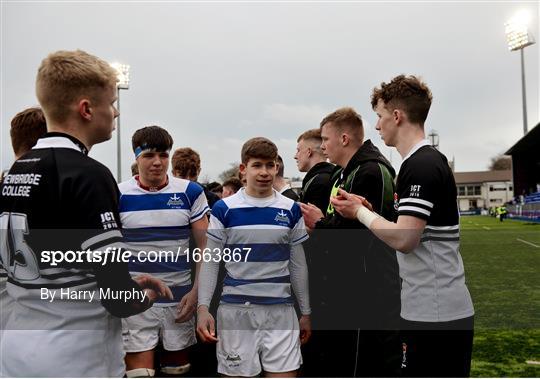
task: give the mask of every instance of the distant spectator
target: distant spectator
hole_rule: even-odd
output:
[[[218,182],[214,182],[216,181],[209,183],[206,186],[207,189],[215,194],[220,198],[222,198],[222,193],[223,189],[222,185]]]
[[[222,198],[225,198],[234,194],[241,188],[243,187],[243,185],[241,181],[238,178],[232,177],[228,179],[223,183],[223,187]]]
[[[200,155],[195,151],[189,147],[185,147],[176,149],[172,157],[172,172],[173,176],[189,180],[198,183],[198,179],[201,169],[201,162]],[[206,197],[210,208],[220,199],[217,195],[207,189],[203,186]]]
[[[277,163],[279,164],[278,171],[273,186],[274,189],[283,195],[295,201],[299,201],[299,198],[295,191],[291,187],[289,183],[284,179],[284,165],[282,157],[278,154]]]

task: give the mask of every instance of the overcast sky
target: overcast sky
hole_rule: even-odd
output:
[[[215,179],[232,162],[239,161],[241,143],[254,136],[266,136],[276,143],[285,161],[285,176],[300,176],[293,159],[297,136],[308,129],[317,127],[324,116],[341,106],[352,106],[363,116],[367,135],[398,168],[401,160],[397,151],[384,147],[374,128],[376,118],[369,101],[372,88],[400,73],[420,75],[432,89],[434,100],[426,125],[427,131],[436,130],[440,136],[440,150],[450,159],[455,158],[456,171],[486,170],[491,158],[512,146],[523,134],[519,52],[508,52],[503,25],[517,10],[528,9],[531,15],[530,31],[539,40],[539,2],[341,2],[291,2],[269,3],[217,2],[199,3],[177,2],[26,2],[1,0],[1,168],[8,168],[14,160],[9,138],[9,124],[12,117],[26,107],[37,105],[34,89],[35,76],[41,60],[51,51],[82,49],[109,61],[118,61],[131,65],[131,87],[121,93],[121,115],[123,179],[129,177],[129,166],[134,160],[131,148],[131,136],[136,129],[153,124],[166,128],[174,138],[174,148],[190,146],[201,154],[203,167],[202,178]],[[539,122],[539,44],[525,49],[529,129]],[[111,140],[94,147],[90,154],[116,172],[116,136]]]

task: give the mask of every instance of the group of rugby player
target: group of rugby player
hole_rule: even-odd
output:
[[[86,155],[93,145],[110,139],[116,124],[116,73],[105,61],[79,50],[54,52],[44,59],[38,71],[36,90],[48,131],[28,152],[18,155],[2,186],[0,267],[7,291],[0,287],[1,314],[0,369],[1,376],[107,376],[150,377],[158,374],[169,376],[190,375],[189,349],[198,341],[216,345],[217,372],[223,376],[248,377],[263,374],[268,377],[319,376],[469,376],[474,313],[459,252],[459,219],[455,181],[446,158],[425,140],[424,125],[433,99],[429,88],[418,77],[401,75],[373,90],[371,104],[378,117],[376,128],[385,144],[396,148],[404,159],[397,180],[391,164],[369,140],[364,140],[362,118],[351,108],[341,108],[323,118],[318,129],[306,131],[299,138],[295,157],[299,170],[306,173],[298,202],[281,179],[283,168],[276,144],[264,137],[251,138],[242,146],[239,170],[246,186],[209,206],[208,193],[196,180],[201,167],[192,174],[167,173],[173,138],[160,126],[143,127],[133,134],[132,143],[138,174],[118,185],[107,168]],[[111,262],[106,265],[75,262],[52,267],[39,259],[42,250],[105,250],[109,245],[136,253],[130,262]],[[42,290],[97,291],[101,288],[140,292],[142,300],[95,299],[61,299],[52,303],[39,296]],[[27,191],[18,191],[15,178],[35,177]],[[179,252],[150,263],[148,253],[172,251]],[[211,308],[217,287],[221,294],[216,312]],[[160,361],[155,363],[155,349],[161,341]],[[194,260],[191,251],[205,252]]]

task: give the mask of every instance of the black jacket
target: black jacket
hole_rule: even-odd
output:
[[[310,203],[315,205],[325,213],[328,207],[330,194],[330,191],[332,187],[331,177],[335,167],[334,165],[326,162],[319,162],[312,167],[306,174],[302,183],[302,189],[300,195],[300,201],[304,203]]]
[[[281,193],[284,196],[296,202],[297,200],[298,202],[299,198],[295,191],[293,189],[289,188],[287,189]]]
[[[318,222],[310,243],[318,247],[307,252],[310,274],[310,284],[314,323],[321,322],[324,329],[335,327],[347,329],[383,329],[396,327],[399,320],[400,302],[400,283],[396,252],[381,241],[358,221],[346,219],[329,207],[325,218]],[[368,139],[354,155],[344,169],[337,166],[332,175],[333,188],[340,187],[351,193],[363,196],[373,205],[374,211],[390,220],[395,220],[394,195],[394,180],[395,172],[388,161]]]

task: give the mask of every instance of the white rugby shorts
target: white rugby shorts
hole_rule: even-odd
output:
[[[158,307],[154,306],[149,309],[139,314],[122,319],[122,332],[124,347],[125,351],[129,353],[146,351],[154,349],[157,345],[161,336],[164,349],[168,351],[175,351],[182,350],[196,343],[194,317],[183,323],[175,323],[176,306]]]
[[[300,345],[298,320],[292,304],[259,305],[231,304],[221,303],[218,309],[217,318],[218,341],[217,347],[218,373],[229,376],[257,376],[262,370],[266,372],[285,372],[297,370],[302,364]]]

